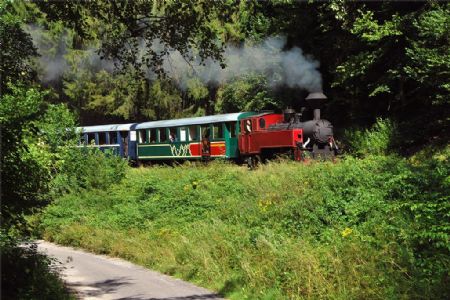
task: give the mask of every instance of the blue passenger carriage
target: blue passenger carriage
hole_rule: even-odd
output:
[[[93,126],[79,127],[76,130],[81,134],[80,139],[80,147],[92,147],[97,148],[103,151],[109,151],[114,154],[132,160],[136,160],[136,132],[131,129],[137,124],[131,123],[129,124],[114,124]]]

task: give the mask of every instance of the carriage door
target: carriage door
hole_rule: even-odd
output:
[[[205,158],[205,157],[209,157],[211,154],[210,149],[211,151],[210,142],[210,130],[209,125],[205,126],[201,126],[201,149],[200,147],[201,152],[201,156]]]
[[[250,150],[251,142],[252,123],[251,119],[246,119],[248,120],[244,120],[242,124],[243,126],[242,130],[243,134],[243,138],[242,140],[244,153],[249,153],[251,149]]]
[[[120,132],[121,146],[122,157],[127,158],[128,156],[128,131],[122,131]]]

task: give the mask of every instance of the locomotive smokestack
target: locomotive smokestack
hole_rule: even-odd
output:
[[[309,94],[306,98],[308,105],[311,109],[313,109],[314,116],[314,120],[320,120],[321,116],[320,115],[320,109],[326,100],[328,98],[321,92],[314,92]]]

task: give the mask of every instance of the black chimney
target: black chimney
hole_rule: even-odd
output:
[[[309,108],[313,110],[314,116],[314,120],[320,120],[320,109],[323,105],[327,98],[322,92],[314,92],[309,94],[306,98]]]

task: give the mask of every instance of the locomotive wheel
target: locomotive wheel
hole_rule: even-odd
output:
[[[254,156],[249,156],[247,159],[247,165],[249,169],[256,169],[262,162],[261,156],[259,155],[252,155]]]
[[[254,165],[253,158],[250,156],[246,158],[247,165],[248,169],[253,169],[254,167],[253,163]]]

